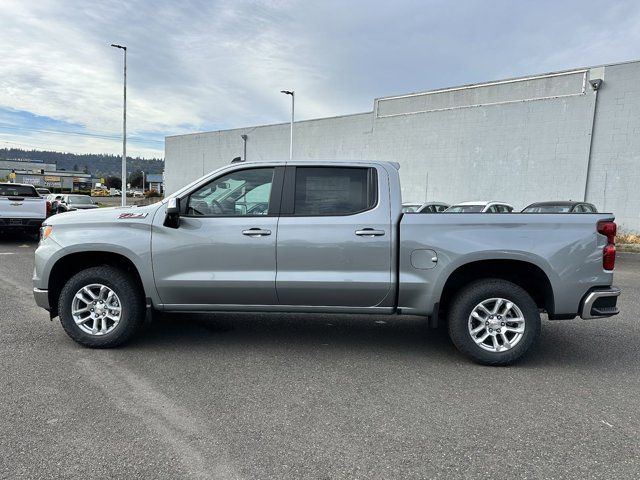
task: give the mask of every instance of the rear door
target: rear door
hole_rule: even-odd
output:
[[[277,243],[277,270],[276,287],[280,305],[368,307],[379,305],[390,292],[392,275],[391,254],[391,220],[388,190],[388,173],[380,167],[331,166],[290,166],[286,168]]]

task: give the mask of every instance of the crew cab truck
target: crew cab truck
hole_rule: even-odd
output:
[[[12,183],[0,183],[0,231],[22,230],[34,234],[38,233],[41,225],[49,213],[49,206],[45,198],[41,197],[33,185]]]
[[[615,224],[612,214],[475,214],[403,215],[398,164],[360,161],[234,163],[199,179],[157,204],[143,207],[121,207],[69,213],[48,219],[43,227],[40,243],[35,253],[34,292],[36,303],[58,317],[69,336],[87,347],[113,347],[126,341],[138,330],[146,314],[156,310],[178,312],[230,311],[404,314],[426,317],[432,326],[444,322],[457,349],[482,364],[501,365],[512,363],[530,349],[540,332],[542,311],[552,319],[609,317],[618,313],[616,303],[620,290],[612,286],[615,257]]]

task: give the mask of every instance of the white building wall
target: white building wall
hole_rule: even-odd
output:
[[[439,200],[451,203],[482,199],[504,200],[521,208],[534,201],[561,199],[583,200],[585,194],[592,127],[594,132],[587,198],[601,210],[613,211],[624,228],[640,231],[640,158],[640,61],[624,64],[510,80],[375,100],[373,112],[325,119],[297,122],[294,127],[294,159],[374,159],[400,161],[403,199],[414,202]],[[288,158],[289,124],[281,124],[215,132],[167,137],[165,160],[166,190],[170,193],[203,174],[228,163],[243,152],[242,133],[247,135],[247,160],[254,161]],[[587,81],[603,77],[604,83],[597,95]],[[594,116],[595,96],[599,95],[597,109]]]

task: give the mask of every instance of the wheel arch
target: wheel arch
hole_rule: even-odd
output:
[[[57,259],[51,268],[48,279],[48,293],[51,317],[58,316],[58,300],[63,287],[70,278],[77,273],[87,268],[104,265],[108,265],[122,270],[130,274],[134,279],[142,291],[145,292],[145,298],[149,296],[146,289],[139,270],[134,262],[124,254],[110,251],[96,250],[70,253]]]
[[[470,262],[459,266],[449,274],[443,286],[438,307],[439,315],[445,315],[456,292],[470,283],[477,280],[492,278],[507,280],[521,287],[532,297],[538,308],[545,310],[550,315],[554,315],[555,303],[553,288],[549,277],[541,267],[529,261],[513,259],[485,259]]]

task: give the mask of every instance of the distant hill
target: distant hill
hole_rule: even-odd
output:
[[[0,159],[20,159],[41,161],[47,163],[56,163],[59,170],[75,170],[84,171],[86,166],[87,171],[96,177],[121,176],[121,157],[109,154],[78,154],[36,150],[25,150],[13,148],[1,148],[0,153]],[[164,160],[157,158],[148,159],[136,157],[137,158],[127,157],[127,171],[132,172],[141,170],[147,173],[162,173],[164,169]]]

